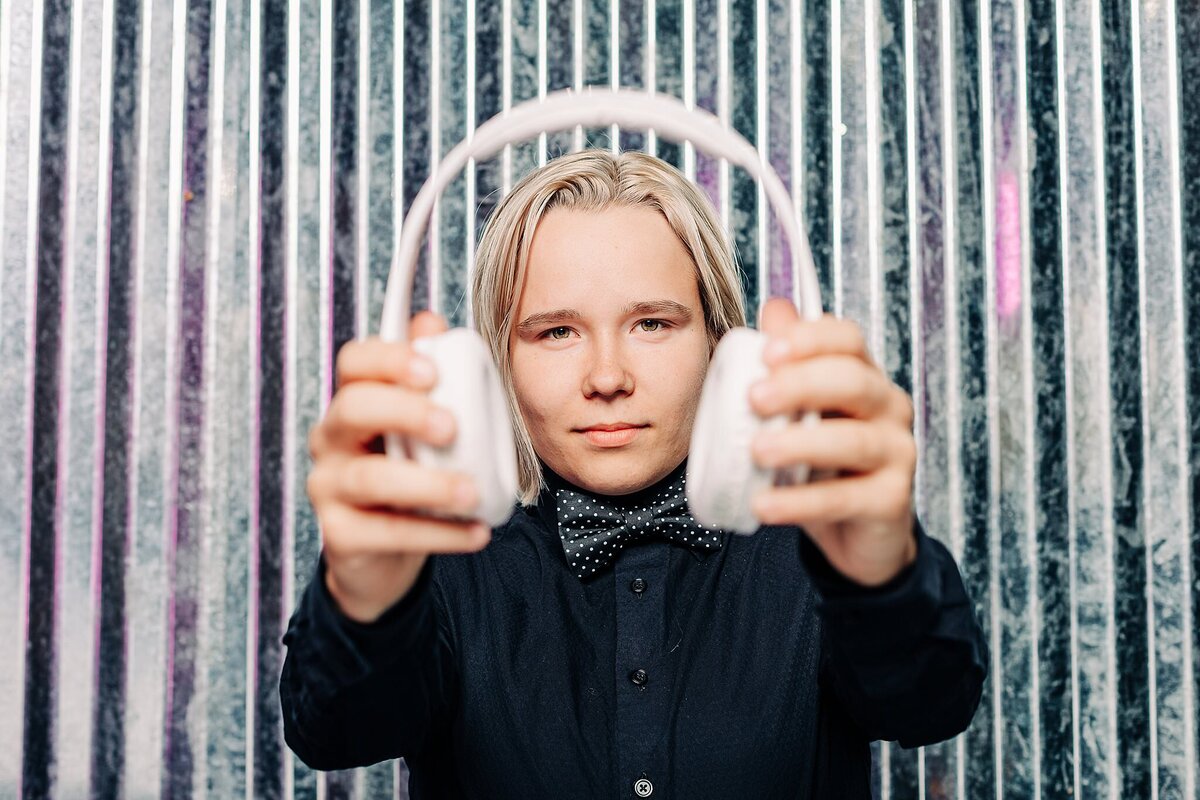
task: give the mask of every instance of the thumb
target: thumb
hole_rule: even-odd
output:
[[[444,317],[428,310],[420,312],[411,319],[409,327],[409,339],[413,339],[433,336],[448,331],[448,325]]]
[[[772,298],[762,305],[758,329],[769,336],[777,336],[784,335],[789,327],[795,324],[799,319],[799,313],[791,301],[784,298]]]

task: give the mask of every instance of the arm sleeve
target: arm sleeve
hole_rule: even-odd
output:
[[[279,685],[286,742],[305,764],[320,770],[345,769],[418,753],[439,726],[447,724],[456,681],[450,638],[446,632],[436,583],[432,577],[436,558],[430,556],[412,589],[374,623],[360,624],[342,614],[325,586],[323,559],[301,599],[283,640],[288,649]]]
[[[927,536],[918,523],[916,527],[918,550],[916,561],[888,584],[870,589],[850,581],[834,569],[807,536],[801,536],[802,558],[821,598],[819,606],[823,624],[822,683],[836,695],[839,704],[869,738],[896,741],[906,748],[927,745],[953,737],[967,728],[979,703],[987,670],[988,649],[954,559],[942,544]]]

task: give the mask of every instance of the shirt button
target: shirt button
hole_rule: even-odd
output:
[[[644,777],[635,781],[633,789],[636,795],[640,798],[650,797],[653,792],[653,785],[649,779]]]
[[[647,587],[647,584],[645,580],[639,577],[632,580],[630,587],[634,593],[639,595],[645,591]]]
[[[648,673],[643,669],[640,668],[633,671],[630,675],[631,682],[638,686],[644,686],[648,680]]]

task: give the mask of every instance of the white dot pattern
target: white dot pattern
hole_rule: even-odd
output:
[[[642,502],[630,505],[614,498],[600,497],[564,488],[555,491],[559,531],[568,563],[580,579],[591,577],[609,566],[623,548],[633,543],[651,538],[658,538],[704,551],[716,550],[722,545],[719,531],[705,527],[696,521],[688,511],[686,499],[686,475],[681,471],[677,478]]]

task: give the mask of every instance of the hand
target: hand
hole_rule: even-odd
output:
[[[764,305],[760,329],[770,337],[764,357],[771,374],[751,388],[751,406],[761,417],[782,413],[794,419],[783,431],[762,432],[751,444],[754,461],[767,469],[802,464],[833,477],[796,486],[776,487],[760,493],[754,500],[754,512],[764,524],[802,526],[831,564],[848,579],[867,586],[881,585],[894,577],[917,557],[912,496],[917,454],[912,432],[913,408],[909,395],[889,380],[871,358],[859,326],[827,315],[817,322],[802,321],[790,301],[775,299]],[[799,421],[800,413],[811,410],[822,414],[822,424],[810,428]]]
[[[407,593],[415,582],[429,554],[480,551],[490,540],[490,529],[481,523],[435,519],[424,511],[470,516],[480,500],[470,477],[430,468],[409,460],[395,462],[381,452],[383,433],[401,433],[435,445],[449,444],[456,434],[452,414],[434,405],[427,396],[437,379],[433,363],[406,345],[371,339],[346,343],[336,359],[338,387],[322,420],[311,431],[309,442],[313,463],[306,489],[322,528],[326,586],[344,614],[359,621],[371,622]],[[410,325],[410,338],[437,334],[447,329],[444,319],[427,312],[417,316]]]

